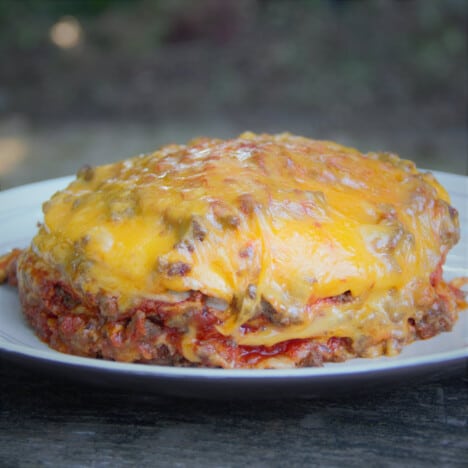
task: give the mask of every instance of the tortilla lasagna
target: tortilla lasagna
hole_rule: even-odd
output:
[[[313,140],[288,134],[271,135],[246,133],[231,140],[200,138],[185,145],[168,145],[152,153],[104,166],[82,168],[74,181],[43,204],[44,218],[29,248],[6,255],[0,262],[0,279],[17,282],[23,312],[39,337],[56,350],[77,355],[121,361],[166,365],[236,368],[277,368],[310,366],[357,357],[396,355],[404,345],[451,329],[463,303],[462,291],[441,277],[446,254],[459,238],[458,216],[446,192],[430,173],[420,173],[413,163],[388,153],[362,153],[332,142]]]

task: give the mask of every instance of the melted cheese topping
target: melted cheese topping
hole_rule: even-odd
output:
[[[46,262],[57,267],[81,293],[104,294],[117,297],[121,309],[129,308],[137,299],[175,292],[200,291],[226,305],[219,310],[219,331],[246,345],[271,345],[287,339],[317,336],[396,335],[388,299],[397,300],[401,311],[414,309],[414,292],[429,281],[429,277],[456,239],[456,220],[448,204],[448,195],[430,174],[420,174],[412,163],[387,154],[364,154],[331,142],[311,140],[286,134],[273,136],[246,133],[234,140],[199,139],[185,146],[169,145],[158,151],[114,164],[82,170],[75,181],[44,205],[44,223],[33,242],[34,251]],[[280,317],[269,327],[247,332],[242,326],[259,313],[263,301],[269,303]],[[328,304],[323,299],[351,293],[352,302]],[[189,332],[183,348],[189,347],[194,334]]]

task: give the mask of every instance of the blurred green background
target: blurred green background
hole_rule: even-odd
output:
[[[0,0],[0,187],[5,188],[28,182],[72,173],[85,163],[100,164],[151,150],[165,143],[183,142],[196,136],[231,137],[247,129],[257,132],[289,131],[314,138],[333,139],[364,151],[377,150],[393,151],[423,167],[468,174],[467,137],[467,40],[468,2],[461,0],[138,0]]]

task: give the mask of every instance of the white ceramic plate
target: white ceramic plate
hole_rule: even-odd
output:
[[[238,370],[179,368],[120,363],[77,357],[63,354],[50,349],[36,337],[23,318],[15,289],[3,285],[0,289],[0,352],[12,361],[30,365],[43,370],[59,372],[73,378],[97,384],[131,388],[135,390],[154,391],[168,395],[224,398],[239,397],[299,397],[326,396],[358,389],[367,389],[370,385],[396,383],[423,376],[443,375],[465,365],[468,354],[468,311],[462,314],[453,331],[407,346],[399,356],[390,358],[356,359],[342,363],[328,364],[321,368],[309,368],[286,370]],[[46,200],[56,191],[64,187],[71,179],[67,177],[28,185],[5,191],[0,193],[0,252],[5,252],[14,247],[24,247],[28,244],[36,229],[36,225],[42,218],[41,203]],[[461,223],[462,239],[448,256],[445,268],[445,277],[468,276],[468,177],[435,172],[435,176],[450,192],[453,205],[459,210]]]

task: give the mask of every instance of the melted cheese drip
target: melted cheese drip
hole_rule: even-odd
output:
[[[433,220],[447,219],[448,195],[431,176],[418,173],[413,164],[391,155],[372,154],[366,155],[331,142],[315,141],[286,134],[274,136],[247,133],[228,141],[199,139],[186,146],[171,145],[151,154],[82,172],[75,181],[44,205],[45,221],[33,242],[33,248],[47,262],[62,269],[62,273],[84,293],[116,295],[122,308],[130,307],[137,298],[175,291],[196,290],[230,304],[218,329],[223,334],[233,336],[239,344],[270,345],[287,339],[317,336],[352,336],[367,320],[369,329],[389,330],[389,314],[378,310],[389,291],[404,291],[419,278],[426,282],[450,246],[438,233],[444,228]],[[242,326],[258,313],[261,301],[267,301],[289,325],[275,324],[268,329],[245,333]],[[349,292],[360,301],[327,308],[328,312],[321,315],[315,305],[323,299]],[[408,290],[400,301],[411,306]],[[189,333],[183,348],[189,347],[194,335]]]

